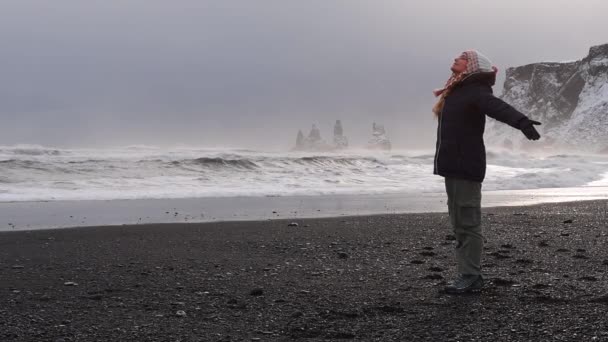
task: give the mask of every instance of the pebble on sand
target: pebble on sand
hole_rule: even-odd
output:
[[[251,296],[259,296],[263,295],[263,289],[259,288],[258,288],[251,290],[250,293]]]

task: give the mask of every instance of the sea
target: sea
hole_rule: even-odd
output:
[[[206,198],[358,195],[440,193],[444,191],[443,178],[433,175],[434,151],[396,150],[388,151],[366,150],[351,150],[340,152],[312,152],[270,151],[230,148],[218,148],[131,146],[111,148],[58,148],[35,145],[16,145],[12,146],[0,146],[0,202],[72,201],[99,200]],[[487,154],[487,175],[483,185],[484,190],[513,190],[551,188],[608,186],[608,155],[544,153],[534,154],[490,149]]]

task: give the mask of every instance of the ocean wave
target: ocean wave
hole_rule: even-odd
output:
[[[108,162],[107,160],[101,159],[88,159],[84,160],[80,160],[74,161],[75,160],[69,161],[66,162],[69,164],[75,164],[73,165],[82,164],[99,164]]]
[[[159,147],[151,145],[130,145],[123,147],[128,150],[156,150],[160,149]]]
[[[335,153],[254,152],[240,153],[233,149],[205,151],[201,149],[151,149],[144,147],[107,149],[59,150],[60,154],[18,155],[8,153],[17,147],[0,147],[0,188],[6,191],[0,194],[0,201],[155,198],[304,195],[384,193],[397,192],[411,193],[444,191],[443,179],[432,174],[434,156],[425,151],[418,153],[405,151],[388,154],[378,154],[351,152]],[[537,157],[519,153],[488,153],[488,172],[483,189],[502,190],[527,188],[581,186],[605,178],[607,157],[578,157],[574,155],[564,155]],[[46,148],[18,145],[19,149],[53,150]]]
[[[44,155],[57,156],[62,154],[59,150],[49,150],[29,149],[16,149],[12,151],[14,152],[12,153],[19,155],[24,155],[35,156]]]
[[[18,155],[29,156],[41,156],[45,155],[52,156],[60,156],[63,152],[59,149],[52,148],[36,145],[16,145],[14,146],[0,146],[0,154],[6,154],[20,156]]]
[[[345,157],[323,156],[308,156],[295,159],[295,162],[303,164],[331,164],[352,165],[356,163],[365,162],[375,164],[384,165],[385,164],[378,159],[373,157]]]
[[[203,157],[190,160],[186,161],[207,167],[217,168],[220,167],[227,167],[241,169],[253,169],[258,168],[258,165],[252,161],[247,159],[229,159],[209,157]]]
[[[0,165],[4,168],[21,169],[26,169],[46,170],[51,169],[44,163],[33,160],[27,160],[11,159],[8,160],[0,161]]]

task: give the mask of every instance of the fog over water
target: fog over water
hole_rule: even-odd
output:
[[[576,2],[562,0],[440,1],[429,2],[393,0],[367,1],[348,0],[287,2],[280,0],[241,2],[234,1],[180,0],[170,2],[157,0],[105,1],[59,0],[53,1],[7,0],[0,3],[0,39],[4,44],[0,57],[0,73],[4,81],[0,85],[0,145],[31,144],[65,147],[104,147],[140,144],[159,146],[225,146],[281,150],[292,146],[298,129],[308,130],[316,122],[325,138],[329,138],[336,118],[341,120],[353,146],[363,145],[370,135],[372,121],[383,123],[394,146],[401,148],[426,148],[433,145],[435,125],[430,110],[434,100],[430,90],[442,85],[449,74],[451,59],[463,49],[476,48],[491,58],[501,71],[497,92],[507,67],[542,61],[574,60],[584,57],[591,45],[606,43],[608,2],[600,0]]]

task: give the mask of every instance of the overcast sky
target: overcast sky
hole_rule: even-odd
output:
[[[433,104],[432,89],[441,86],[448,77],[452,58],[464,49],[475,48],[487,55],[499,68],[503,81],[505,68],[537,62],[583,59],[591,45],[608,43],[608,0],[459,0],[412,1],[408,0],[170,0],[1,0],[0,5],[0,76],[0,145],[28,143],[65,147],[94,146],[118,146],[127,144],[220,146],[224,145],[261,148],[287,148],[294,143],[299,127],[307,134],[311,124],[316,122],[325,138],[329,138],[336,118],[342,120],[345,132],[356,146],[370,138],[372,121],[384,123],[389,136],[398,147],[433,145],[435,123],[430,110]]]

